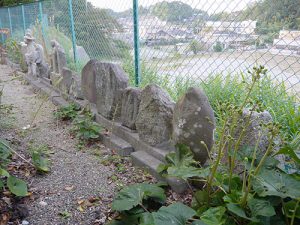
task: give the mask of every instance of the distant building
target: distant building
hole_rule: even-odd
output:
[[[280,31],[278,39],[274,39],[273,46],[273,48],[277,49],[281,49],[288,50],[297,51],[299,55],[300,53],[300,31],[293,31],[284,30]]]
[[[255,35],[256,21],[248,20],[246,21],[241,21],[237,22],[233,21],[208,21],[203,28],[200,33],[200,38],[201,42],[206,43],[206,47],[209,49],[213,49],[214,46],[218,43],[222,45],[223,49],[247,49],[251,48],[258,39],[258,35]]]
[[[257,21],[248,20],[246,21],[241,21],[237,22],[233,21],[207,21],[204,27],[203,28],[204,31],[215,32],[221,32],[225,31],[229,32],[233,32],[237,34],[251,35],[255,34],[255,32]]]

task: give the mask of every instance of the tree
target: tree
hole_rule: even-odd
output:
[[[151,13],[159,18],[159,19],[170,22],[182,22],[186,19],[192,18],[192,17],[196,15],[204,17],[207,17],[207,13],[201,10],[195,9],[194,9],[189,5],[179,1],[169,2],[164,1],[151,6],[150,9]]]
[[[213,46],[213,50],[216,52],[222,52],[223,50],[223,46],[221,42],[217,41],[215,45]]]
[[[191,51],[195,54],[193,55],[197,55],[198,52],[202,50],[203,50],[203,45],[201,45],[198,41],[194,40],[190,42],[189,47],[190,51]]]
[[[0,0],[0,5],[1,7],[6,6],[19,5],[17,4],[23,3],[27,3],[34,2],[34,0]]]
[[[300,0],[262,0],[264,1],[259,1],[254,4],[244,11],[237,19],[242,20],[248,19],[257,20],[257,33],[266,36],[266,40],[273,41],[274,37],[279,33],[279,31],[283,29],[298,30],[300,29]]]
[[[81,45],[86,50],[90,57],[98,59],[117,58],[122,57],[127,54],[129,47],[125,43],[121,41],[117,41],[112,38],[112,33],[121,31],[122,29],[116,19],[112,16],[110,11],[94,7],[91,3],[86,4],[86,0],[77,0],[73,2],[73,7],[75,31],[77,40],[77,45]],[[66,0],[59,0],[52,4],[52,10],[48,9],[53,15],[55,25],[60,27],[61,30],[71,38],[70,23],[69,16],[66,16],[66,12],[68,12],[68,5]]]

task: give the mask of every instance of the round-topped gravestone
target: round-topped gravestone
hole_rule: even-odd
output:
[[[215,119],[213,110],[209,103],[208,98],[202,90],[198,88],[190,88],[182,98],[177,102],[174,110],[173,119],[173,132],[172,137],[175,144],[183,144],[187,145],[191,149],[194,154],[194,158],[204,164],[208,157],[208,151],[210,151],[213,145],[214,139]]]

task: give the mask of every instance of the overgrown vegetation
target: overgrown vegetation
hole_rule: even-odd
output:
[[[178,77],[174,78],[167,74],[163,75],[157,73],[155,69],[151,69],[144,63],[142,63],[141,83],[140,87],[142,88],[151,83],[157,84],[169,93],[172,99],[176,101],[184,94],[189,87],[199,87],[203,89],[208,97],[209,101],[213,108],[218,121],[220,120],[222,114],[220,106],[223,102],[229,102],[233,105],[237,106],[241,104],[248,92],[248,86],[252,81],[252,77],[247,74],[242,73],[236,74],[220,74],[208,76],[205,80],[200,80],[196,81],[188,78]],[[283,82],[279,83],[275,81],[269,76],[267,71],[257,82],[250,94],[250,98],[261,103],[261,109],[269,111],[274,121],[281,124],[280,134],[285,138],[290,141],[299,134],[300,128],[300,105],[296,102],[300,100],[296,96],[288,92],[287,88]],[[124,70],[129,76],[131,85],[134,86],[134,80],[135,78],[132,59],[128,57],[123,65]]]
[[[22,71],[26,71],[27,67],[25,61],[25,60],[21,51],[21,48],[19,44],[15,39],[10,38],[6,40],[4,44],[5,50],[6,48],[8,58],[13,62],[20,65]]]
[[[197,225],[214,225],[218,224],[237,225],[283,224],[291,225],[300,223],[300,211],[299,207],[300,197],[299,165],[300,159],[300,134],[296,134],[291,141],[277,140],[282,126],[277,122],[262,125],[268,140],[268,145],[265,150],[258,148],[259,139],[255,146],[246,146],[242,141],[245,137],[247,129],[251,122],[251,116],[254,112],[263,110],[263,103],[252,94],[260,83],[261,77],[267,72],[262,66],[250,72],[251,80],[245,87],[245,95],[241,95],[239,101],[222,101],[218,103],[219,112],[218,116],[219,124],[216,131],[216,141],[210,153],[208,166],[204,167],[193,159],[193,154],[187,146],[177,144],[176,152],[166,155],[167,164],[159,166],[158,170],[163,176],[180,178],[191,184],[198,183],[198,188],[190,186],[193,193],[193,202],[188,206],[179,203],[175,203],[168,206],[163,206],[165,197],[161,188],[155,185],[141,184],[127,187],[118,193],[112,205],[113,209],[120,212],[120,216],[109,224],[154,225],[169,224],[184,225],[188,224]],[[296,170],[292,172],[287,171],[279,164],[286,163],[276,159],[275,155],[280,155],[292,162]],[[247,107],[250,111],[250,115],[241,123],[242,110]]]

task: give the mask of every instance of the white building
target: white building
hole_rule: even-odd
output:
[[[281,30],[279,34],[279,38],[278,39],[274,39],[273,46],[276,49],[282,49],[296,51],[300,52],[300,31],[295,31]]]

